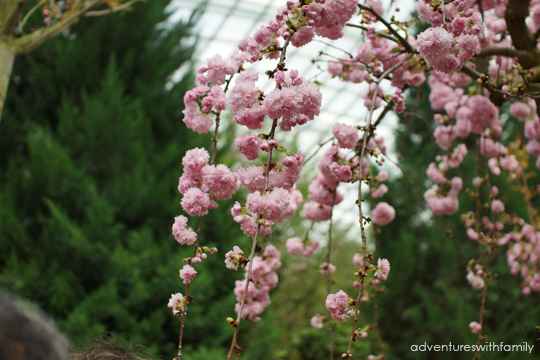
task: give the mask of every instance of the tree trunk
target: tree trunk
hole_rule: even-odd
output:
[[[9,40],[4,39],[0,38],[0,121],[2,116],[4,104],[6,97],[11,74],[14,61],[15,57],[15,48]]]

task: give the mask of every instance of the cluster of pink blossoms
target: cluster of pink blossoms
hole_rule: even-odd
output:
[[[279,251],[272,245],[267,245],[261,257],[256,255],[253,259],[251,278],[253,280],[249,282],[247,290],[246,301],[242,313],[242,318],[257,321],[261,319],[258,317],[270,303],[269,292],[271,289],[275,288],[278,282],[278,276],[276,272],[281,265]],[[234,292],[238,302],[235,306],[235,311],[239,313],[242,299],[246,285],[248,273],[246,268],[244,280],[235,282],[236,286]],[[242,252],[239,248],[235,251]]]
[[[339,321],[345,321],[348,316],[349,308],[348,310],[349,302],[349,298],[347,294],[342,290],[341,290],[335,294],[328,294],[326,301],[326,306],[330,313],[333,318]]]
[[[480,43],[479,36],[482,31],[482,22],[481,15],[473,6],[475,2],[469,1],[454,1],[444,6],[444,16],[449,20],[443,27],[442,14],[435,9],[435,5],[432,1],[426,0],[419,0],[415,5],[421,20],[433,24],[430,28],[418,35],[417,40],[418,50],[425,60],[427,64],[436,70],[448,74],[459,69],[476,54],[480,52]]]
[[[522,286],[522,292],[527,295],[533,291],[540,292],[540,269],[539,265],[540,255],[540,231],[535,231],[532,225],[526,223],[523,219],[516,218],[509,221],[509,225],[516,225],[521,226],[521,231],[511,231],[503,235],[497,242],[498,245],[509,245],[506,255],[511,274],[515,275],[519,274],[523,279]]]
[[[470,77],[460,73],[448,71],[437,67],[446,65],[441,61],[438,66],[430,63],[429,56],[441,51],[452,57],[470,57],[463,52],[459,42],[469,34],[474,34],[480,22],[477,9],[469,2],[458,3],[459,11],[445,5],[446,17],[454,20],[444,26],[439,11],[433,11],[430,3],[421,1],[416,5],[421,19],[432,23],[435,27],[420,35],[418,42],[419,50],[429,65],[442,72],[432,71],[429,81],[431,89],[430,100],[433,110],[443,110],[445,114],[436,114],[435,121],[439,124],[434,132],[435,139],[440,148],[446,151],[446,155],[437,157],[437,163],[431,163],[426,172],[435,185],[425,193],[425,198],[433,211],[439,215],[453,215],[459,208],[457,196],[463,185],[461,179],[456,177],[449,181],[448,172],[460,165],[467,153],[464,141],[472,134],[478,134],[477,144],[481,154],[487,158],[487,167],[493,176],[501,176],[504,170],[510,179],[517,179],[524,175],[525,171],[519,159],[500,142],[503,124],[499,117],[499,110],[490,100],[487,92],[466,94],[464,88],[472,83]],[[478,220],[473,213],[463,215],[468,237],[486,246],[495,242],[499,245],[511,244],[506,254],[512,274],[521,274],[523,280],[522,290],[525,294],[539,290],[538,255],[536,236],[520,232],[504,230],[506,225],[514,227],[519,223],[524,230],[529,225],[519,218],[508,218],[503,200],[497,198],[500,192],[495,186],[489,192],[488,206],[496,221],[485,216]],[[507,2],[487,2],[483,8],[486,13],[486,28],[484,36],[470,42],[471,52],[474,44],[476,54],[483,47],[512,47],[503,18]],[[536,104],[532,99],[523,98],[511,104],[510,113],[520,121],[524,122],[524,134],[528,141],[526,150],[536,160],[536,164],[540,169],[540,119],[536,113]],[[488,67],[488,75],[502,83],[512,84],[514,80],[521,78],[518,59],[497,55]],[[482,269],[470,270],[467,278],[473,288],[482,289],[486,280]],[[533,15],[539,8],[532,5],[529,26],[533,29],[539,29],[540,23]],[[473,178],[474,189],[466,191],[478,192],[489,176]],[[502,90],[506,99],[517,92],[512,86],[504,85]],[[455,139],[461,139],[462,143],[454,146]],[[459,59],[459,68],[466,62]],[[461,56],[455,50],[462,50]],[[521,243],[526,244],[523,251]],[[428,46],[423,51],[422,46]],[[474,64],[468,65],[474,69]]]
[[[240,182],[237,175],[230,171],[224,164],[214,165],[208,164],[209,154],[203,149],[196,148],[186,152],[182,162],[185,170],[179,180],[178,190],[183,196],[181,203],[183,209],[191,216],[207,215],[209,209],[214,209],[218,206],[214,199],[230,199],[240,186]]]

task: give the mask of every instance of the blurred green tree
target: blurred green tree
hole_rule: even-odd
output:
[[[170,233],[174,217],[182,212],[176,187],[185,151],[196,146],[210,146],[210,136],[193,137],[182,122],[183,93],[194,83],[191,71],[174,84],[170,77],[182,66],[189,69],[194,48],[191,30],[197,19],[197,12],[189,21],[172,24],[165,13],[168,0],[153,0],[134,5],[134,11],[81,22],[29,55],[17,58],[11,79],[0,134],[0,286],[37,304],[53,316],[75,345],[83,347],[102,332],[113,332],[117,341],[144,345],[154,355],[175,356],[180,322],[166,306],[171,293],[186,291],[177,273],[192,250],[177,244]],[[186,359],[197,358],[197,348],[205,356],[227,346],[232,332],[223,317],[234,314],[234,280],[237,274],[223,271],[223,254],[218,253],[205,261],[191,291],[196,300],[190,308],[185,331]],[[220,201],[220,207],[205,219],[201,243],[225,251],[243,235],[230,219],[231,201]],[[224,139],[220,158],[231,145]]]

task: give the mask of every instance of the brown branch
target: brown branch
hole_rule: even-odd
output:
[[[10,0],[1,0],[6,3],[1,6],[0,10],[7,11],[11,13],[8,17],[4,19],[5,23],[3,29],[1,29],[1,34],[4,36],[9,36],[12,32],[15,26],[21,15],[23,9],[26,4],[27,0],[18,0],[14,2]]]
[[[500,56],[513,57],[517,57],[521,65],[526,69],[531,68],[539,63],[540,63],[540,53],[535,47],[534,49],[522,50],[511,48],[495,47],[491,47],[483,48],[477,56],[479,57]]]
[[[115,7],[103,10],[95,11],[90,11],[85,14],[84,13],[84,17],[89,17],[100,16],[109,14],[117,12],[125,9],[128,8],[135,3],[142,0],[131,0],[127,2]]]
[[[72,11],[64,13],[64,17],[54,25],[42,28],[30,34],[28,34],[14,40],[14,44],[17,50],[16,55],[23,55],[28,53],[38,47],[51,38],[59,34],[65,29],[74,24],[90,10],[104,3],[106,0],[91,0],[84,2],[82,8],[74,9]]]
[[[530,0],[511,0],[506,7],[504,18],[507,25],[507,29],[512,39],[512,42],[515,48],[519,50],[533,50],[536,46],[535,40],[529,30],[525,20],[529,14]],[[529,68],[528,64],[522,64],[524,67]]]

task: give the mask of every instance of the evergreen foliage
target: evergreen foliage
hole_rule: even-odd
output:
[[[182,122],[182,95],[194,82],[191,73],[168,89],[166,85],[172,74],[182,65],[188,66],[194,47],[185,45],[195,20],[174,25],[166,23],[165,0],[135,4],[133,11],[99,18],[86,19],[29,55],[16,60],[0,133],[0,285],[38,305],[55,318],[75,346],[83,347],[104,332],[113,332],[117,343],[142,344],[152,355],[175,356],[180,322],[166,305],[172,292],[186,292],[178,274],[185,258],[191,255],[192,249],[178,245],[170,233],[174,217],[182,213],[176,186],[182,171],[181,161],[187,149],[197,146],[211,148],[210,136],[195,138]],[[196,301],[189,310],[184,339],[187,358],[200,358],[196,350],[200,347],[203,356],[228,345],[232,331],[224,319],[224,314],[234,315],[234,281],[238,274],[223,270],[223,255],[242,235],[230,218],[231,201],[220,201],[220,207],[206,218],[202,236],[203,245],[219,247],[220,252],[204,261],[192,289]],[[198,218],[189,224],[197,230]],[[225,153],[230,145],[225,140],[223,147]]]

